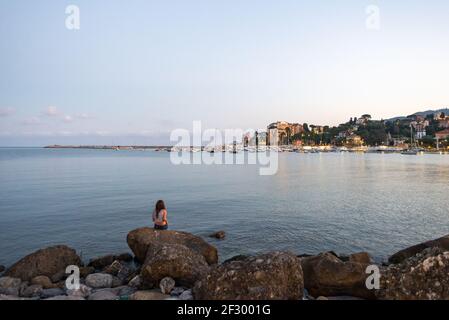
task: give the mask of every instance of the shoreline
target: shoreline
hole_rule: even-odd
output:
[[[375,264],[367,251],[343,255],[331,251],[312,255],[298,255],[285,251],[266,252],[250,256],[238,255],[219,263],[217,249],[200,237],[186,232],[174,231],[159,231],[145,227],[128,232],[127,243],[131,252],[107,255],[82,261],[76,250],[63,245],[54,246],[39,250],[21,259],[7,269],[0,266],[0,300],[44,300],[237,300],[241,299],[262,300],[287,300],[392,299],[449,299],[449,272],[449,235],[401,250],[389,257],[388,263]],[[78,266],[81,278],[81,287],[75,290],[66,288],[66,279],[71,276],[64,271],[68,265]],[[381,269],[380,288],[372,291],[365,287],[369,266]],[[226,241],[224,231],[209,236]],[[423,281],[428,273],[435,282]],[[253,286],[260,287],[257,291],[251,290]],[[406,282],[397,280],[409,278]]]

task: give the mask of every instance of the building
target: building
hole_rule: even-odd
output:
[[[448,117],[444,119],[439,119],[438,122],[438,127],[444,129],[445,129],[449,128],[449,117]]]
[[[354,134],[349,135],[351,136],[346,137],[346,145],[349,146],[362,146],[364,142],[361,136]]]
[[[424,118],[418,118],[421,116],[416,116],[416,121],[412,121],[411,124],[412,128],[413,127],[415,135],[415,139],[419,139],[418,140],[423,138],[427,135],[426,130],[426,129],[429,125],[429,121],[428,120],[424,120]]]
[[[290,144],[291,138],[295,135],[302,133],[304,130],[303,126],[297,123],[292,124],[284,121],[279,121],[269,125],[267,128],[266,145],[286,145]]]
[[[435,135],[436,139],[441,140],[447,139],[449,136],[449,129],[446,129],[435,133]]]

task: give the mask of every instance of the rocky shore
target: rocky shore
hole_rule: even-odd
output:
[[[84,262],[74,249],[60,245],[39,250],[23,258],[8,268],[0,266],[0,300],[234,300],[273,300],[386,299],[414,300],[419,299],[449,299],[449,235],[405,249],[391,256],[388,264],[377,267],[380,272],[378,288],[368,289],[366,282],[371,273],[366,272],[373,263],[368,253],[357,253],[347,256],[340,256],[333,252],[326,252],[313,256],[298,256],[289,252],[271,252],[254,256],[237,256],[219,264],[217,249],[199,237],[185,232],[171,231],[157,231],[151,228],[139,228],[128,233],[127,242],[132,253],[111,254]],[[67,289],[66,278],[74,276],[66,273],[67,266],[79,266],[80,287],[76,290]],[[224,231],[219,237],[224,237]]]

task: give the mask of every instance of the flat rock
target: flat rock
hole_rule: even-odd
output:
[[[107,289],[103,289],[95,292],[90,295],[89,294],[88,300],[117,300],[118,298],[118,297],[115,292]]]
[[[44,299],[48,301],[53,301],[70,300],[86,300],[82,297],[76,296],[68,296],[62,295],[60,296],[55,296],[50,298]]]
[[[61,295],[64,295],[64,290],[59,288],[52,288],[50,289],[43,289],[40,295],[42,299],[45,299]]]
[[[243,260],[236,260],[211,268],[205,277],[196,282],[192,292],[196,300],[297,300],[302,299],[304,286],[303,273],[299,257],[287,252],[272,252],[266,254],[250,257]],[[182,292],[180,299],[184,295],[189,293]]]
[[[156,290],[146,290],[144,291],[138,291],[134,293],[130,296],[130,300],[165,300],[169,298],[171,296],[162,294],[160,291]]]
[[[159,249],[161,245],[165,245],[174,244],[183,245],[196,252],[204,256],[205,259],[208,264],[216,264],[218,261],[218,253],[216,248],[208,243],[200,237],[184,232],[169,230],[160,231],[151,228],[144,227],[132,231],[128,233],[127,240],[128,245],[138,260],[142,262],[147,258],[147,254],[153,253]]]
[[[190,290],[186,290],[182,292],[179,296],[179,300],[191,300],[195,299],[193,297],[192,290],[188,289]]]
[[[63,245],[58,245],[39,250],[23,258],[17,262],[6,271],[4,275],[12,277],[19,278],[25,281],[30,281],[33,277],[44,275],[50,277],[59,272],[66,269],[67,266],[71,265],[75,265],[79,266],[81,263],[81,258],[77,255],[75,250]]]
[[[26,288],[21,292],[21,296],[24,297],[30,298],[33,297],[40,297],[41,294],[43,290],[43,287],[40,285],[31,285]]]
[[[85,280],[85,284],[90,287],[93,288],[97,289],[102,288],[109,288],[112,286],[113,282],[113,278],[110,274],[102,273],[95,273],[87,276]]]

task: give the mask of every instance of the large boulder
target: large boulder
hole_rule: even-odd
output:
[[[183,245],[177,244],[168,244],[160,246],[155,252],[148,255],[142,268],[141,275],[144,287],[149,288],[157,287],[162,279],[166,277],[170,277],[175,280],[177,284],[188,286],[188,287],[193,286],[195,282],[205,275],[209,268],[204,256],[193,250]]]
[[[351,296],[369,299],[375,299],[374,292],[366,288],[366,280],[368,276],[366,269],[368,264],[350,261],[344,262],[332,253],[327,252],[314,256],[301,258],[301,263],[304,274],[305,287],[313,297],[326,296]]]
[[[127,239],[128,246],[129,246],[138,260],[142,262],[145,261],[148,252],[154,251],[159,249],[160,245],[173,244],[183,245],[192,250],[195,251],[204,256],[208,264],[216,264],[218,261],[218,256],[217,249],[198,236],[193,235],[189,233],[177,231],[167,230],[162,231],[153,229],[154,228],[143,227],[129,232]]]
[[[302,299],[304,286],[303,274],[301,266],[300,259],[291,253],[281,252],[274,252],[238,260],[234,260],[212,268],[207,275],[196,283],[193,289],[193,294],[196,300],[295,300]]]
[[[449,235],[419,244],[410,247],[402,250],[394,254],[389,258],[389,262],[393,264],[397,264],[402,262],[407,259],[414,256],[419,253],[423,251],[424,249],[429,248],[437,247],[445,251],[449,251]]]
[[[379,299],[397,300],[449,300],[449,251],[445,251],[439,248],[435,247],[426,249],[412,257],[405,260],[399,264],[389,266],[383,269],[381,273],[380,284],[380,290],[376,290],[376,294]]]
[[[39,250],[23,258],[17,262],[6,271],[4,275],[11,277],[19,278],[25,281],[29,281],[35,277],[43,275],[49,277],[51,277],[62,270],[65,270],[68,265],[81,265],[81,258],[77,255],[75,250],[63,245],[59,245]]]

